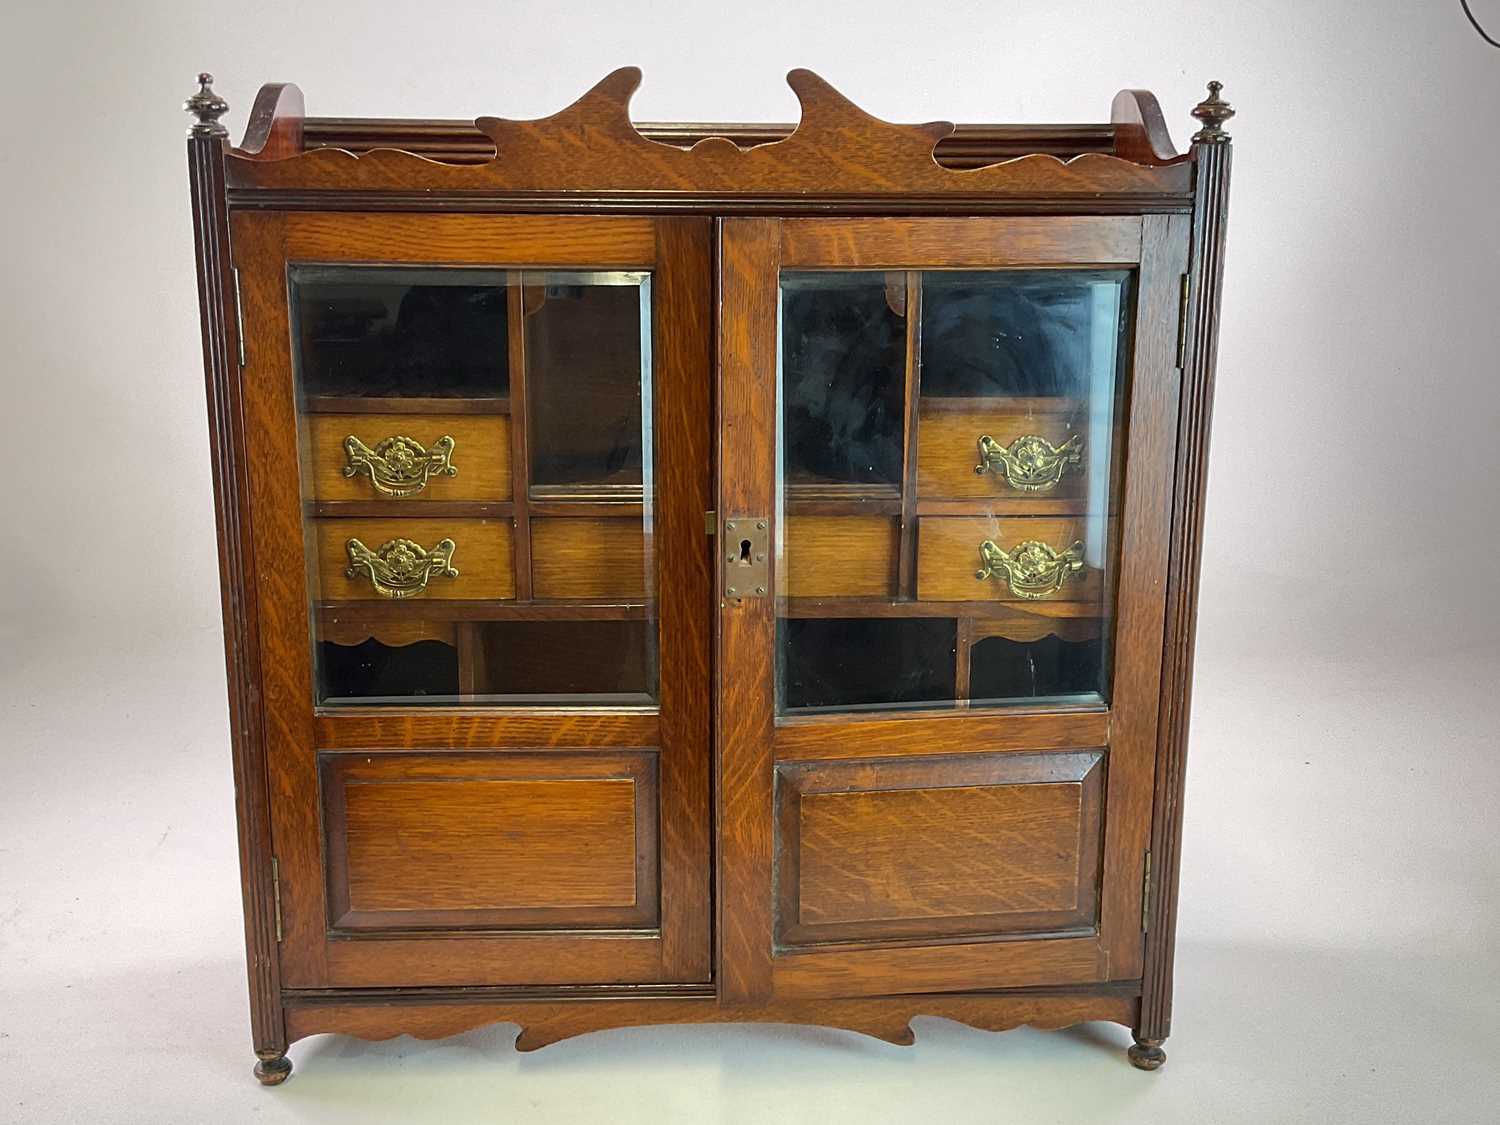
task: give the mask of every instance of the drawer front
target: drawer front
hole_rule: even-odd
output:
[[[565,517],[534,519],[530,521],[533,595],[538,598],[591,600],[608,599],[643,601],[646,593],[645,543],[641,516],[604,518]]]
[[[1086,558],[1086,522],[1082,518],[1062,517],[925,517],[919,521],[917,591],[920,600],[945,601],[1014,601],[1022,604],[1100,602],[1103,587],[1102,574],[1096,559]]]
[[[918,440],[918,494],[925,499],[1076,499],[1085,495],[1089,452],[1080,404],[1071,399],[997,399],[991,405],[973,399],[961,410],[926,402],[920,406]]]
[[[383,599],[507,599],[515,597],[513,534],[510,520],[394,518],[386,519],[323,519],[315,521],[320,601]]]
[[[895,596],[899,545],[899,522],[886,516],[791,516],[786,521],[786,594],[791,597],[865,597],[888,598]]]
[[[308,416],[314,499],[321,501],[508,501],[512,499],[510,419],[500,415],[386,414],[312,414]]]

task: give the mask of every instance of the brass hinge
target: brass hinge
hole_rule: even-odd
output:
[[[704,512],[705,534],[710,537],[715,536],[717,531],[717,514],[715,510],[709,510]]]
[[[1148,849],[1144,854],[1144,866],[1142,890],[1142,904],[1141,927],[1143,932],[1149,932],[1149,917],[1151,905],[1151,890],[1152,852]]]
[[[234,294],[235,300],[235,312],[237,332],[238,361],[241,368],[246,367],[245,339],[240,280],[240,275],[238,267],[233,267]]]
[[[1187,324],[1190,289],[1190,275],[1185,273],[1180,278],[1179,313],[1177,328],[1176,355],[1176,366],[1180,369],[1184,367],[1187,336]]]
[[[279,873],[279,860],[273,856],[271,861],[273,882],[273,896],[276,940],[279,944],[283,939],[283,923],[281,893]]]

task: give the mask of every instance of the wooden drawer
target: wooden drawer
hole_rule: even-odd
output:
[[[398,597],[429,599],[507,599],[515,597],[512,525],[509,520],[458,519],[417,518],[315,520],[320,601],[380,599]],[[401,578],[415,569],[392,544],[400,540],[410,541],[429,555],[444,541],[452,543],[450,562],[457,576],[445,574],[438,559],[433,559],[423,586],[419,565],[416,578],[405,584]],[[372,569],[382,577],[382,589],[410,591],[398,594],[381,592],[372,578]],[[358,564],[351,559],[350,540],[357,540],[369,554],[357,549]]]
[[[894,597],[896,589],[899,546],[899,523],[895,518],[882,516],[789,516],[786,521],[784,560],[787,597]]]
[[[645,542],[641,516],[598,518],[567,517],[531,519],[532,589],[535,598],[556,599],[643,601],[646,595]]]
[[[1082,558],[1087,529],[1085,519],[1072,517],[1019,517],[998,519],[985,517],[924,517],[918,523],[917,597],[925,601],[1097,602],[1102,598],[1102,573],[1096,562]],[[987,564],[980,545],[989,542],[1012,560],[1008,569],[1000,558],[992,556],[991,576],[977,577]],[[1017,555],[1027,543],[1040,543],[1042,548]]]
[[[510,419],[500,415],[397,414],[312,414],[308,416],[313,495],[318,501],[508,501],[512,499]]]
[[[1087,455],[1083,405],[1074,399],[1036,398],[995,399],[923,400],[919,408],[918,451],[918,496],[927,499],[1075,499],[1085,495]],[[989,457],[981,455],[981,439],[988,439]]]

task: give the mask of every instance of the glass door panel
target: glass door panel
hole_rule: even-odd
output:
[[[443,704],[652,706],[657,696],[657,639],[653,608],[651,274],[646,271],[571,271],[300,265],[290,269],[305,523],[314,646],[314,695],[317,706]]]
[[[777,693],[779,713],[986,706],[1039,701],[1109,701],[1123,390],[1131,324],[1131,270],[1031,269],[866,271],[783,270],[779,295],[778,452]]]

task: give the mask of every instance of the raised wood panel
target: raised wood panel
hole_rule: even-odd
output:
[[[356,538],[373,551],[392,539],[404,538],[415,542],[428,551],[445,538],[455,543],[452,564],[459,574],[455,577],[432,576],[425,590],[402,601],[414,603],[425,600],[506,599],[515,597],[512,529],[508,520],[432,519],[414,517],[379,519],[322,519],[314,522],[317,549],[318,601],[378,599],[367,575],[349,576],[348,539]]]
[[[512,499],[510,419],[502,415],[406,414],[309,414],[307,418],[314,499],[321,501],[389,502],[396,505],[450,501],[508,501]],[[351,435],[373,450],[386,437],[407,436],[430,451],[441,437],[451,437],[455,446],[449,460],[456,474],[434,474],[420,491],[405,497],[391,497],[376,490],[367,471],[349,477],[344,471],[349,463],[344,444]]]
[[[980,436],[986,436],[1007,447],[1024,435],[1035,435],[1059,447],[1075,436],[1081,443],[1087,428],[1082,405],[1075,399],[965,400],[965,408],[953,409],[944,404],[923,401],[920,409],[918,439],[918,495],[924,499],[974,499],[1006,501],[1016,507],[1079,498],[1085,494],[1087,459],[1065,469],[1056,485],[1040,491],[1025,491],[1009,485],[1003,472],[978,473]]]
[[[791,516],[786,519],[784,555],[787,597],[891,597],[895,594],[900,540],[899,519],[880,516]]]
[[[784,944],[859,943],[954,937],[1092,931],[1096,921],[1103,790],[1103,750],[803,763],[778,768],[779,941]]]
[[[583,599],[603,598],[644,599],[647,591],[645,541],[642,521],[638,518],[604,519],[582,518],[531,519],[532,591],[536,598]]]
[[[657,853],[655,752],[627,753],[499,753],[482,755],[324,754],[320,758],[331,927],[359,932],[423,929],[648,926],[655,922]]]
[[[976,576],[982,565],[980,545],[988,539],[1007,552],[1027,541],[1040,541],[1061,554],[1077,541],[1088,542],[1086,520],[1074,517],[922,517],[918,525],[917,597],[925,601],[1004,601],[1036,606],[1100,602],[1103,592],[1103,573],[1098,560],[1086,558],[1083,570],[1069,577],[1058,592],[1039,599],[1024,599],[1013,591],[1003,575],[981,579]]]

